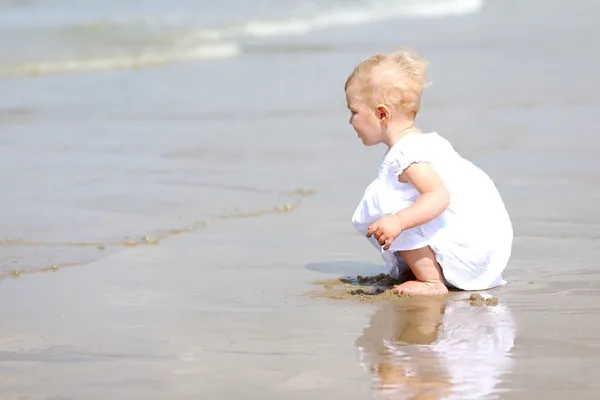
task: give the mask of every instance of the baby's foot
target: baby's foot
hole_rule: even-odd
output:
[[[447,294],[448,290],[445,285],[441,282],[426,282],[415,280],[411,280],[394,287],[394,291],[395,291],[399,294],[424,295],[440,295]]]

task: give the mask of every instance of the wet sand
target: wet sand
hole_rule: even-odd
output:
[[[311,295],[318,297],[345,300],[350,299],[354,299],[358,301],[385,302],[403,301],[426,302],[430,298],[452,299],[457,294],[460,296],[462,301],[467,301],[472,306],[494,306],[498,305],[499,301],[496,297],[490,296],[485,296],[477,292],[470,293],[467,298],[462,291],[455,290],[446,295],[426,296],[422,296],[407,294],[400,294],[395,290],[395,286],[414,278],[414,274],[410,279],[396,279],[388,274],[382,273],[374,276],[366,276],[347,277],[314,282],[315,285],[322,286],[322,290],[313,292]]]
[[[457,19],[394,22],[309,36],[302,40],[336,44],[331,52],[258,56],[148,70],[0,81],[0,178],[4,184],[1,235],[0,390],[5,399],[176,399],[256,397],[274,399],[403,397],[439,399],[452,392],[456,398],[549,399],[595,399],[600,391],[600,343],[598,214],[598,141],[594,118],[600,105],[596,72],[599,7],[587,1],[543,3],[527,1],[488,3],[481,14]],[[349,224],[357,200],[376,170],[382,149],[364,149],[349,128],[341,87],[351,64],[373,51],[398,44],[398,39],[419,49],[431,61],[433,86],[427,91],[420,123],[423,129],[438,131],[493,177],[504,197],[515,226],[514,253],[506,275],[509,285],[483,294],[498,299],[498,304],[478,304],[470,292],[422,302],[414,299],[358,301],[317,297],[314,282],[385,273],[380,258]]]

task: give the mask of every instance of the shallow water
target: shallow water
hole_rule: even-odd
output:
[[[437,399],[451,387],[464,399],[485,392],[492,398],[596,399],[599,388],[595,380],[600,368],[598,342],[600,278],[597,271],[598,171],[594,118],[598,105],[594,46],[581,38],[597,36],[598,6],[592,2],[546,2],[542,14],[536,1],[485,3],[480,13],[442,18],[406,19],[317,30],[301,35],[233,40],[256,49],[232,58],[135,69],[62,70],[57,74],[0,78],[0,178],[4,187],[0,212],[2,317],[0,390],[6,398],[238,398],[241,394],[266,398],[365,398],[427,390]],[[353,64],[368,53],[409,42],[431,60],[433,86],[426,93],[420,125],[448,137],[458,150],[486,170],[500,187],[515,226],[515,247],[506,277],[510,284],[492,292],[502,307],[472,308],[467,301],[443,305],[449,312],[439,315],[438,308],[315,298],[313,281],[384,272],[379,254],[352,230],[349,219],[361,193],[376,172],[382,149],[363,149],[348,125],[342,86]],[[61,50],[77,48],[53,39],[47,49],[36,26],[30,43],[3,65],[63,61]],[[2,17],[15,22],[0,29],[22,29],[26,7],[43,7],[27,21],[69,18],[69,14],[46,14],[46,2],[20,2]],[[109,19],[111,14],[91,7],[80,16],[87,18]],[[577,56],[577,62],[556,56],[556,45]],[[459,348],[463,345],[489,353],[489,360]],[[411,342],[446,343],[437,347],[405,345]],[[81,34],[81,49],[98,40]],[[483,331],[506,342],[485,343]],[[432,334],[431,324],[449,328]],[[390,384],[390,391],[380,392],[382,380]],[[134,48],[140,30],[130,32]],[[0,48],[20,42],[3,40]]]
[[[409,305],[402,304],[386,305],[378,309],[370,318],[368,326],[357,340],[361,365],[372,375],[374,389],[388,398],[413,398],[423,396],[434,398],[479,399],[498,394],[497,385],[510,374],[513,366],[512,352],[517,331],[516,321],[509,308],[502,304],[494,306],[472,306],[469,302],[440,299],[414,302]]]

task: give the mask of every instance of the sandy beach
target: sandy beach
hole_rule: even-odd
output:
[[[338,26],[297,36],[247,39],[239,57],[171,63],[160,66],[42,74],[35,76],[0,76],[0,180],[3,184],[0,232],[0,399],[240,399],[326,399],[596,399],[600,391],[600,349],[599,190],[600,161],[593,161],[600,146],[592,121],[600,105],[597,70],[600,6],[592,1],[530,1],[486,1],[479,12],[440,18],[401,18],[354,26]],[[500,189],[514,224],[515,240],[505,286],[482,294],[498,298],[498,304],[471,304],[468,293],[456,293],[438,300],[397,299],[377,301],[328,298],[321,282],[387,272],[378,253],[351,228],[350,217],[365,187],[376,173],[384,148],[364,148],[349,125],[342,84],[353,65],[365,56],[408,43],[430,60],[432,86],[427,90],[418,122],[423,130],[435,131],[451,140],[457,150],[487,171]]]

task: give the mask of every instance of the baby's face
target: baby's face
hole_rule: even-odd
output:
[[[368,107],[361,99],[360,92],[356,85],[351,84],[346,92],[347,106],[351,113],[349,122],[353,127],[357,134],[366,146],[372,146],[381,143],[383,139],[381,124],[374,110]]]

